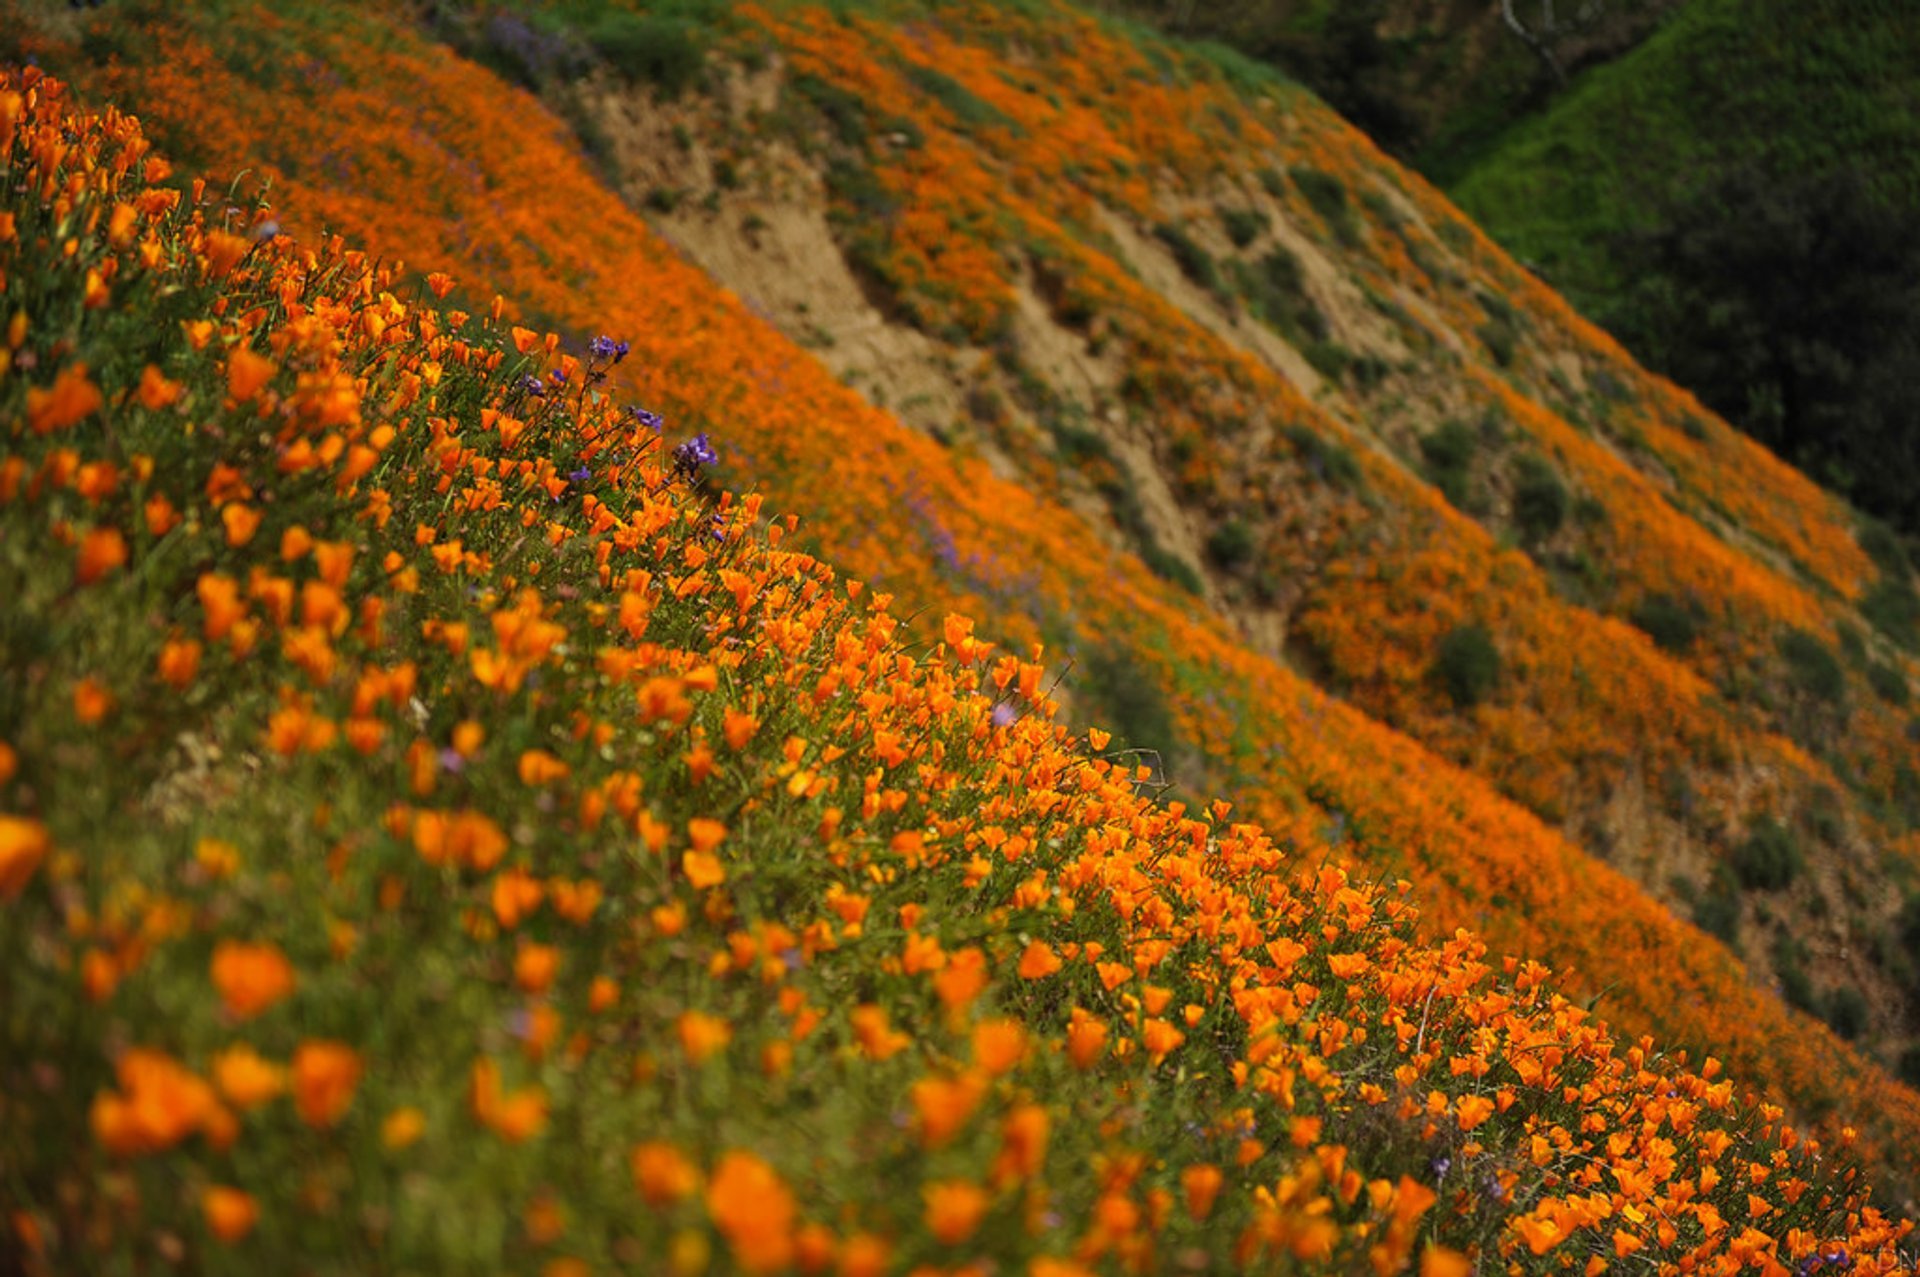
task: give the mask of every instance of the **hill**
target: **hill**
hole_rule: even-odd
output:
[[[1548,111],[1514,129],[1453,186],[1455,197],[1502,242],[1533,263],[1580,309],[1784,456],[1839,487],[1909,536],[1916,532],[1910,494],[1920,470],[1920,447],[1911,430],[1920,262],[1909,240],[1914,209],[1920,208],[1920,122],[1911,99],[1920,29],[1909,5],[1730,4],[1707,0],[1686,5],[1638,50],[1590,75]]]
[[[1181,1194],[1203,1244],[1410,1254],[1427,1184],[1496,1146],[1419,1120],[1427,1067],[1477,1096],[1449,1130],[1576,1085],[1591,1118],[1617,1087],[1661,1183],[1674,1174],[1652,1113],[1634,1095],[1731,1109],[1774,1145],[1803,1143],[1777,1112],[1651,1068],[1525,967],[1476,1016],[1572,1035],[1426,1057],[1438,984],[1423,953],[1491,980],[1472,922],[1500,948],[1578,966],[1555,987],[1610,986],[1608,1019],[1721,1052],[1801,1115],[1858,1121],[1880,1173],[1898,1179],[1913,1095],[1745,978],[1733,958],[1494,788],[1557,819],[1661,760],[1770,860],[1756,812],[1834,812],[1836,846],[1750,885],[1887,925],[1898,902],[1847,899],[1847,857],[1906,852],[1869,799],[1901,765],[1901,656],[1858,631],[1861,662],[1767,705],[1822,639],[1755,643],[1754,619],[1817,623],[1839,644],[1854,599],[1885,575],[1853,540],[1850,515],[1634,367],[1408,178],[1303,95],[1179,49],[1121,42],[1084,18],[941,10],[941,23],[749,12],[683,120],[597,70],[552,86],[590,137],[600,109],[664,115],[673,148],[715,165],[699,126],[755,101],[752,76],[797,82],[820,133],[770,141],[767,166],[811,146],[849,274],[909,320],[881,341],[926,341],[939,358],[1022,322],[1121,365],[1107,481],[1017,365],[971,383],[1002,395],[940,444],[838,383],[656,237],[602,183],[553,115],[462,58],[370,10],[34,16],[38,55],[138,108],[179,155],[228,174],[271,172],[278,227],[318,245],[248,249],[258,212],[164,189],[99,200],[83,269],[42,268],[91,178],[106,186],[141,163],[67,161],[70,120],[19,133],[8,971],[34,973],[8,1093],[42,1098],[34,1131],[73,1131],[135,1161],[164,1212],[234,1233],[250,1206],[223,1194],[247,1162],[185,1162],[188,1134],[227,1158],[237,1094],[295,1094],[266,1146],[320,1151],[307,1182],[248,1185],[247,1202],[326,1253],[405,1237],[411,1255],[503,1255],[504,1232],[436,1232],[434,1194],[463,1222],[519,1183],[528,1203],[513,1244],[620,1254],[605,1169],[628,1157],[657,1214],[623,1227],[741,1263],[871,1239],[907,1257],[973,1238],[1094,1262],[1164,1225]],[[1554,1132],[1529,1108],[1497,1129],[1530,1144],[1462,1187],[1445,1250],[1541,1255],[1652,1246],[1801,1256],[1846,1233],[1860,1262],[1897,1262],[1872,1218],[1829,1191],[1744,1202],[1704,1165],[1653,1214],[1557,1192],[1606,1128]],[[1187,786],[1227,789],[1266,832],[1143,802],[1165,768],[1099,763],[1050,725],[1040,656],[995,663],[980,696],[965,609],[1012,651],[1070,644],[1096,678],[1075,695],[1075,715],[1118,712]],[[694,497],[692,441],[663,461],[640,418],[608,416],[583,379],[719,439],[720,475],[806,509],[801,542],[926,617],[853,619],[813,555],[746,548],[751,503]],[[1505,414],[1499,422],[1603,516],[1554,526],[1515,498],[1530,467],[1484,433],[1451,453],[1442,427],[1394,400],[1444,383],[1441,402]],[[31,1228],[69,1244],[131,1204],[24,1135],[25,1178],[72,1213]],[[1666,572],[1710,603],[1680,658],[1606,615]],[[1228,189],[1270,216],[1239,254],[1206,249],[1207,225],[1155,216],[1170,185]],[[1423,903],[1424,941],[1383,934],[1293,970],[1377,914],[1411,920],[1322,861],[1406,874]],[[1286,242],[1315,286],[1267,293],[1267,322],[1205,286],[1201,262],[1270,262]],[[1171,1163],[1117,1174],[1167,1137],[1131,1123],[1220,1116],[1238,1142],[1190,1176]],[[375,1109],[395,1153],[428,1132],[414,1217],[379,1217]],[[1488,530],[1527,529],[1535,555],[1586,550],[1619,576],[1572,603],[1565,582]],[[849,1208],[824,1201],[758,1238],[727,1203],[830,1183]],[[464,317],[403,300],[404,280],[302,224],[407,257]],[[1048,1164],[1098,1172],[1050,1188],[1067,1220],[1027,1237],[1042,1131]],[[386,1039],[396,954],[443,955],[421,966],[409,1013],[432,1027]],[[1474,700],[1476,656],[1431,673],[1437,638],[1482,630],[1500,675]],[[1064,997],[1028,978],[1020,927],[1090,980]],[[1201,899],[1262,948],[1244,972],[1215,932],[1173,933]],[[1373,1043],[1412,1068],[1268,1054],[1305,1020],[1320,1057]],[[1130,1059],[1122,1112],[1063,1085]],[[1380,1020],[1320,1002],[1377,969]],[[1331,698],[1275,659],[1286,651],[1417,743]],[[1400,301],[1364,329],[1340,302],[1370,286]],[[723,1023],[803,1022],[789,1053]],[[782,1122],[840,1138],[847,1160],[810,1163],[826,1140],[775,1139]],[[881,1206],[880,1185],[925,1183],[924,1209]],[[1264,1107],[1243,1120],[1224,1087],[1248,1072]],[[1784,1212],[1779,1231],[1732,1235],[1717,1220]],[[1846,791],[1776,721],[1848,766]],[[901,1057],[900,1024],[955,1035]],[[1197,1229],[1231,1178],[1235,1225]],[[1063,52],[1131,77],[1116,95]],[[998,72],[1023,57],[1047,69],[1023,87]],[[669,1117],[672,1136],[634,1148],[635,1130]],[[1383,582],[1428,580],[1449,596],[1386,591]],[[888,219],[858,217],[862,195],[894,200]]]

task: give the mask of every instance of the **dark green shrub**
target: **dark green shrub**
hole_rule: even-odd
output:
[[[1531,454],[1523,454],[1515,460],[1513,515],[1522,535],[1533,541],[1544,539],[1559,529],[1565,521],[1569,506],[1569,496],[1566,488],[1553,468],[1544,458]]]
[[[1456,626],[1443,637],[1437,649],[1433,673],[1457,707],[1466,708],[1483,701],[1497,686],[1501,673],[1501,659],[1490,632],[1478,622],[1469,622]]]
[[[1472,463],[1479,446],[1479,439],[1473,428],[1463,421],[1449,420],[1419,440],[1428,478],[1457,509],[1467,506]]]
[[[1920,1045],[1907,1048],[1902,1053],[1896,1067],[1896,1074],[1902,1082],[1911,1087],[1920,1089]]]
[[[1318,170],[1303,166],[1297,166],[1288,170],[1293,182],[1313,211],[1325,221],[1343,243],[1354,244],[1359,236],[1358,221],[1348,201],[1348,191],[1339,180]]]
[[[1905,578],[1886,577],[1879,581],[1860,602],[1860,613],[1882,633],[1904,647],[1913,648],[1920,645],[1920,597]]]
[[[1194,283],[1219,296],[1225,291],[1216,262],[1212,256],[1180,227],[1172,223],[1161,223],[1154,228],[1154,233],[1172,252],[1183,274]]]
[[[1244,249],[1265,232],[1269,224],[1267,215],[1262,211],[1255,209],[1219,208],[1218,213],[1223,227],[1234,247]]]
[[[1717,937],[1730,946],[1737,945],[1741,912],[1741,904],[1736,882],[1723,865],[1716,868],[1707,892],[1694,902],[1693,918],[1696,925],[1706,932]]]
[[[1771,817],[1760,817],[1750,829],[1747,838],[1734,850],[1732,868],[1741,885],[1748,890],[1780,890],[1790,885],[1804,867],[1804,860],[1797,841],[1791,832]]]
[[[1819,638],[1809,632],[1789,627],[1778,636],[1777,648],[1787,662],[1792,679],[1798,689],[1824,702],[1836,703],[1842,698],[1845,688],[1844,672],[1836,656]]]
[[[1896,668],[1871,661],[1865,668],[1866,679],[1877,695],[1890,704],[1900,708],[1906,706],[1910,699],[1910,688],[1904,675]]]
[[[1822,1017],[1839,1037],[1854,1041],[1863,1034],[1868,1026],[1869,1008],[1864,995],[1857,989],[1850,986],[1843,986],[1833,990],[1828,996],[1821,1011]]]
[[[1255,264],[1236,259],[1230,263],[1235,285],[1254,315],[1297,346],[1327,339],[1330,331],[1325,319],[1305,289],[1303,271],[1296,257],[1283,245],[1276,245]]]
[[[1256,547],[1253,531],[1243,520],[1230,518],[1213,531],[1208,540],[1207,547],[1208,556],[1220,567],[1230,570],[1245,564],[1253,557]]]
[[[695,29],[684,21],[668,17],[636,14],[624,9],[609,8],[602,11],[581,34],[604,60],[629,82],[653,85],[663,96],[676,97],[698,81],[704,68],[705,48]]]
[[[1700,619],[1697,603],[1666,594],[1655,593],[1644,596],[1630,611],[1629,618],[1633,624],[1647,633],[1661,649],[1681,654],[1691,648],[1699,633]]]
[[[1906,548],[1897,534],[1885,524],[1870,518],[1862,524],[1857,542],[1887,576],[1904,577],[1911,574],[1912,566]]]
[[[1362,474],[1358,461],[1345,447],[1325,439],[1306,426],[1296,424],[1286,428],[1285,434],[1295,448],[1305,467],[1317,477],[1338,487],[1353,489],[1361,482]]]
[[[1815,1013],[1817,997],[1811,980],[1804,967],[1805,955],[1803,947],[1786,934],[1781,934],[1774,947],[1774,964],[1781,986],[1782,997],[1789,1005],[1806,1012]]]

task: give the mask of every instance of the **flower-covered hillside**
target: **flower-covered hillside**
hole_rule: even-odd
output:
[[[1268,825],[1331,835],[1418,884],[1430,922],[1475,925],[1501,951],[1541,957],[1575,972],[1583,995],[1607,991],[1615,1023],[1712,1049],[1809,1119],[1859,1122],[1871,1147],[1904,1161],[1916,1101],[1864,1059],[1748,981],[1726,952],[1471,777],[1451,769],[1240,644],[1227,626],[1093,536],[1086,522],[960,458],[863,403],[680,259],[603,189],[555,120],[487,72],[360,9],[260,11],[235,5],[204,27],[205,15],[116,11],[81,23],[95,41],[97,91],[141,104],[178,148],[227,172],[271,177],[279,218],[290,228],[340,227],[421,269],[453,271],[478,300],[497,287],[521,307],[575,333],[622,332],[633,348],[613,380],[687,433],[709,428],[720,436],[723,476],[752,479],[782,505],[809,510],[807,546],[900,597],[909,616],[963,610],[1012,651],[1044,638],[1118,689],[1106,693],[1135,744],[1186,741],[1184,779],[1200,777]],[[1670,696],[1642,689],[1612,712],[1668,714]],[[1621,630],[1561,624],[1571,638],[1631,649]],[[89,67],[79,50],[50,43],[42,53]],[[1439,510],[1440,527],[1472,529]]]
[[[128,115],[75,108],[38,69],[0,77],[0,278],[9,316],[0,375],[0,570],[11,604],[0,638],[0,1172],[10,1253],[25,1272],[262,1271],[297,1255],[303,1271],[780,1272],[1226,1270],[1596,1271],[1618,1262],[1697,1271],[1905,1272],[1910,1225],[1874,1210],[1846,1147],[1823,1146],[1721,1073],[1616,1037],[1539,963],[1491,959],[1471,932],[1422,940],[1408,886],[1368,875],[1310,832],[1230,822],[1228,805],[1155,804],[1103,732],[1061,727],[1035,661],[983,642],[961,615],[910,629],[881,596],[789,546],[797,523],[711,485],[712,440],[668,437],[617,376],[641,351],[613,334],[579,343],[445,304],[458,280],[412,277],[345,244],[262,234],[257,215],[173,176]]]
[[[1875,884],[1914,869],[1905,841],[1920,813],[1920,754],[1910,701],[1919,602],[1899,543],[1632,363],[1428,189],[1301,92],[1243,65],[1128,36],[1065,10],[945,4],[832,13],[792,5],[737,10],[679,99],[630,83],[601,29],[536,6],[475,6],[435,30],[542,92],[650,221],[878,404],[1069,506],[1232,622],[1247,642],[1485,777],[1738,948],[1760,977],[1898,1060],[1915,1027],[1905,901]],[[1795,843],[1786,879],[1742,868],[1743,847],[1780,829]],[[1134,726],[1104,662],[1091,660],[1075,693]]]

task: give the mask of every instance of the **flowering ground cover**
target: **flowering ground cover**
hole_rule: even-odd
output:
[[[1920,1123],[1912,1093],[1744,979],[1733,959],[1488,787],[1242,647],[1139,565],[1033,494],[953,466],[715,291],[597,186],[529,99],[398,35],[358,46],[329,102],[367,143],[277,187],[271,212],[172,171],[129,118],[26,71],[0,87],[5,458],[0,458],[0,972],[0,1181],[13,1239],[46,1272],[175,1263],[250,1271],[292,1252],[315,1268],[831,1271],[1313,1267],[1331,1271],[1636,1264],[1899,1271],[1908,1225],[1873,1211],[1854,1154],[1887,1181],[1910,1175]],[[1204,742],[1235,800],[1160,801],[1103,730],[1060,724],[1039,639],[1130,643],[1185,738]],[[102,72],[232,165],[265,125],[299,125],[183,35],[159,72]],[[374,203],[326,171],[373,163],[406,199]],[[449,182],[448,155],[497,164]]]

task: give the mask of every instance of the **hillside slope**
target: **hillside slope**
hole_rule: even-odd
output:
[[[1920,15],[1903,3],[1736,3],[1696,0],[1629,56],[1592,72],[1547,111],[1515,128],[1458,178],[1453,194],[1502,244],[1534,264],[1585,313],[1786,457],[1835,484],[1910,536],[1920,531],[1910,493],[1920,472],[1920,441],[1911,430],[1920,269],[1910,230],[1920,203],[1920,113],[1912,89],[1920,72]]]
[[[75,112],[39,71],[0,75],[0,162],[8,176],[0,275],[13,312],[1,374],[0,559],[11,599],[0,717],[0,972],[5,972],[0,1141],[12,1262],[25,1272],[256,1271],[297,1258],[302,1270],[882,1272],[961,1260],[1058,1277],[1109,1267],[1465,1273],[1487,1262],[1544,1272],[1608,1254],[1697,1267],[1899,1272],[1910,1228],[1867,1205],[1843,1148],[1832,1155],[1726,1081],[1613,1037],[1530,962],[1489,966],[1473,937],[1419,941],[1405,889],[1357,882],[1312,846],[1142,798],[1134,766],[1056,724],[1035,664],[996,653],[953,614],[929,647],[889,615],[888,601],[782,545],[796,524],[708,486],[705,436],[669,448],[649,415],[607,394],[633,348],[602,334],[575,355],[554,335],[432,304],[457,282],[434,272],[420,290],[343,243],[299,245],[193,183],[183,193],[129,116]]]
[[[594,144],[626,194],[683,250],[869,397],[957,449],[1081,511],[1160,574],[1202,597],[1249,642],[1482,775],[1744,949],[1797,1003],[1880,1039],[1891,1063],[1912,1026],[1902,903],[1871,884],[1911,870],[1901,843],[1920,808],[1906,659],[1853,609],[1913,596],[1905,559],[1861,552],[1845,509],[1630,364],[1413,179],[1299,93],[1244,66],[1162,50],[1142,56],[1104,31],[947,6],[937,27],[745,12],[725,41],[743,61],[716,67],[698,98],[666,104],[608,74],[526,72]],[[1151,703],[1115,694],[1126,664],[1089,645],[1071,687],[1126,733],[1201,765]],[[1444,667],[1441,656],[1482,629],[1494,640],[1483,666]],[[1813,874],[1756,868],[1758,858],[1801,864],[1795,841],[1816,842]],[[453,28],[451,39],[481,53],[492,29]],[[1065,49],[1095,50],[1099,76],[1077,72]]]
[[[1843,697],[1761,706],[1742,694],[1782,686],[1774,628],[1810,624],[1838,641],[1855,599],[1882,572],[1856,545],[1845,509],[1643,373],[1498,255],[1450,210],[1304,97],[1270,84],[1252,98],[1177,51],[1178,75],[1069,14],[943,10],[952,31],[795,13],[743,15],[761,48],[740,70],[789,65],[912,123],[902,155],[839,174],[877,183],[896,213],[864,259],[919,332],[947,358],[1019,320],[1026,271],[1051,331],[1073,333],[1089,361],[1101,336],[1123,368],[1116,406],[1148,463],[1126,472],[1174,545],[1202,598],[1143,569],[1140,526],[1099,514],[1125,504],[1058,462],[1087,443],[1035,420],[1054,387],[1013,382],[1003,428],[940,444],[870,405],[672,251],[604,188],[554,116],[493,76],[374,13],[330,9],[271,17],[241,8],[209,17],[116,13],[121,24],[76,31],[42,14],[41,57],[70,67],[91,94],[139,107],[171,149],[220,173],[272,173],[276,214],[297,231],[325,225],[422,270],[453,270],[477,299],[497,288],[543,324],[632,340],[614,381],[682,431],[713,430],[728,482],[754,482],[776,506],[807,510],[809,545],[920,613],[964,608],[1014,651],[1042,638],[1111,673],[1078,694],[1090,720],[1123,709],[1139,745],[1165,727],[1185,786],[1225,792],[1305,858],[1333,849],[1413,879],[1432,935],[1472,923],[1497,947],[1578,969],[1570,989],[1607,992],[1612,1022],[1714,1050],[1807,1115],[1857,1120],[1892,1174],[1908,1174],[1920,1124],[1913,1095],[1747,978],[1732,957],[1493,787],[1560,821],[1679,757],[1693,819],[1728,835],[1768,808],[1789,820],[1830,801],[1837,845],[1776,900],[1827,900],[1848,929],[1884,926],[1898,901],[1869,893],[1895,840],[1878,814],[1770,725],[1796,729],[1847,765],[1865,794],[1888,793],[1912,746],[1863,664],[1839,671]],[[1307,401],[1281,374],[1310,362],[1279,318],[1254,351],[1220,334],[1245,326],[1218,297],[1171,304],[1112,263],[1150,240],[1164,181],[1256,201],[1268,184],[1218,169],[1233,137],[1277,172],[1264,248],[1302,225],[1300,259],[1326,263],[1325,290],[1400,299],[1375,330],[1337,329],[1354,358],[1329,367],[1322,404]],[[1477,522],[1423,481],[1436,424],[1408,404],[1451,364],[1439,402],[1490,411],[1605,515],[1551,530],[1569,558],[1585,550],[1601,568],[1584,607],[1560,597],[1566,584],[1493,536],[1514,521],[1506,460],[1468,457],[1460,497],[1491,489]],[[900,88],[910,49],[1009,122],[1047,98],[991,72],[988,49],[1015,56],[1067,49],[1134,72],[1126,112],[1057,58],[1044,64],[1057,91],[1090,104],[1022,127],[926,117],[940,95]],[[1470,615],[1497,637],[1508,675],[1484,705],[1463,704],[1428,675],[1435,639]],[[1697,637],[1681,658],[1604,613],[1688,591],[1702,602]],[[1273,625],[1311,638],[1313,658],[1345,696],[1475,769],[1463,771],[1316,688],[1282,664]],[[995,154],[993,143],[1047,138],[1059,149],[1024,180],[1065,207],[975,177]],[[1898,1043],[1900,1012],[1889,996],[1874,1012],[1885,1041]],[[1238,557],[1219,534],[1237,517],[1256,541]],[[1259,564],[1280,588],[1256,601],[1248,564]],[[1410,579],[1450,593],[1409,596],[1382,583]],[[1901,678],[1901,657],[1876,645],[1870,659]],[[1327,259],[1349,236],[1370,251]]]

